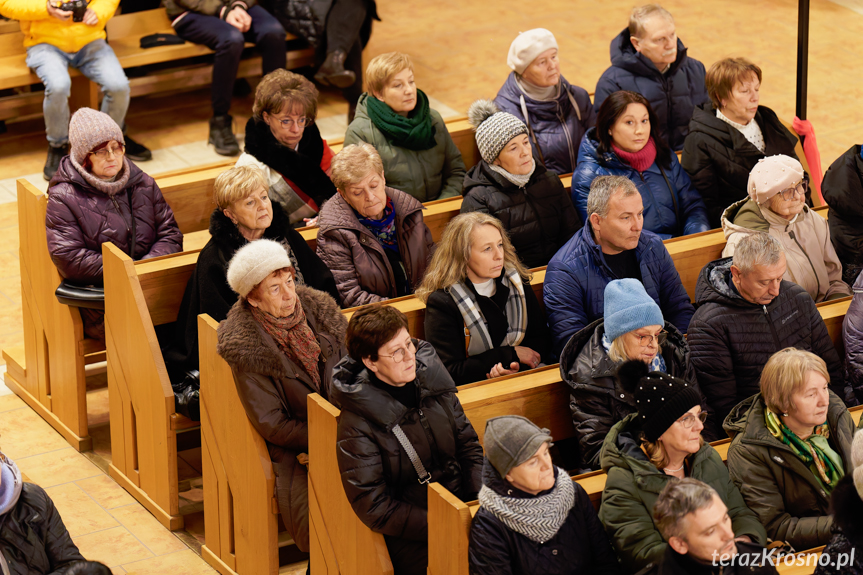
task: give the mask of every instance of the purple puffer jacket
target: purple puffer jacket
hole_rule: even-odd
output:
[[[857,278],[853,286],[853,298],[845,317],[843,324],[843,337],[845,349],[845,358],[846,380],[858,394],[858,399],[863,400],[863,272]]]
[[[50,183],[46,219],[48,250],[61,276],[77,283],[102,285],[103,266],[101,244],[110,241],[128,254],[131,247],[131,227],[129,197],[126,190],[131,190],[132,210],[135,216],[136,238],[133,260],[152,258],[181,251],[183,236],[177,225],[172,211],[154,180],[129,160],[130,175],[126,188],[112,197],[92,187],[73,166],[70,157],[66,156],[61,161],[58,171]]]

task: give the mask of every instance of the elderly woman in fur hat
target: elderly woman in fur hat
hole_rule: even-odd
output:
[[[733,204],[726,209],[722,217],[722,225],[727,241],[722,257],[733,257],[736,244],[746,235],[765,232],[778,239],[784,248],[787,264],[784,279],[798,284],[810,294],[816,303],[851,296],[851,289],[842,279],[842,265],[832,244],[827,219],[813,213],[805,203],[808,185],[803,168],[798,160],[783,154],[760,159],[750,173],[747,189],[749,197]]]
[[[308,497],[307,470],[302,463],[306,463],[308,447],[307,396],[315,392],[329,399],[333,366],[347,353],[344,343],[347,323],[331,295],[294,283],[294,269],[285,248],[275,241],[262,239],[247,244],[236,252],[228,267],[227,281],[239,297],[218,330],[218,352],[231,367],[239,395],[250,421],[266,441],[276,473],[276,494],[283,521],[299,549],[306,552],[309,548]]]

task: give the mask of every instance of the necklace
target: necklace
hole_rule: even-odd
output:
[[[684,467],[685,463],[684,465],[681,465],[680,467],[676,469],[664,468],[664,471],[668,471],[673,473],[681,471]]]

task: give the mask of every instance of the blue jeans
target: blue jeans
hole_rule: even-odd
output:
[[[40,79],[45,87],[43,110],[48,141],[51,146],[58,147],[68,144],[68,130],[70,118],[70,112],[68,100],[71,92],[71,81],[68,69],[69,65],[77,69],[86,77],[99,85],[104,93],[100,111],[107,113],[120,127],[124,127],[124,121],[130,99],[129,83],[121,65],[106,40],[100,39],[89,43],[76,53],[67,53],[52,45],[42,43],[27,48],[26,64]]]

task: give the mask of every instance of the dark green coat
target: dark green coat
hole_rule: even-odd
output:
[[[728,454],[728,468],[734,482],[740,490],[747,504],[755,513],[766,528],[768,536],[774,540],[786,541],[799,552],[827,544],[831,537],[832,519],[829,514],[830,497],[821,487],[810,470],[794,453],[791,449],[769,433],[764,422],[765,405],[759,393],[736,405],[726,419],[723,427],[733,438]],[[831,392],[827,420],[830,430],[830,444],[844,460],[846,474],[851,472],[851,446],[855,429],[853,421],[841,399]]]
[[[653,520],[653,508],[660,493],[671,477],[656,468],[642,451],[633,426],[637,413],[632,413],[612,427],[604,442],[600,456],[600,465],[608,475],[598,516],[604,525],[619,558],[629,572],[639,571],[652,562],[661,562],[667,546]],[[737,536],[747,535],[756,543],[763,546],[766,541],[765,530],[753,512],[747,508],[739,491],[732,482],[721,456],[706,442],[700,450],[689,458],[690,477],[703,481],[714,488],[728,508],[734,532]]]

